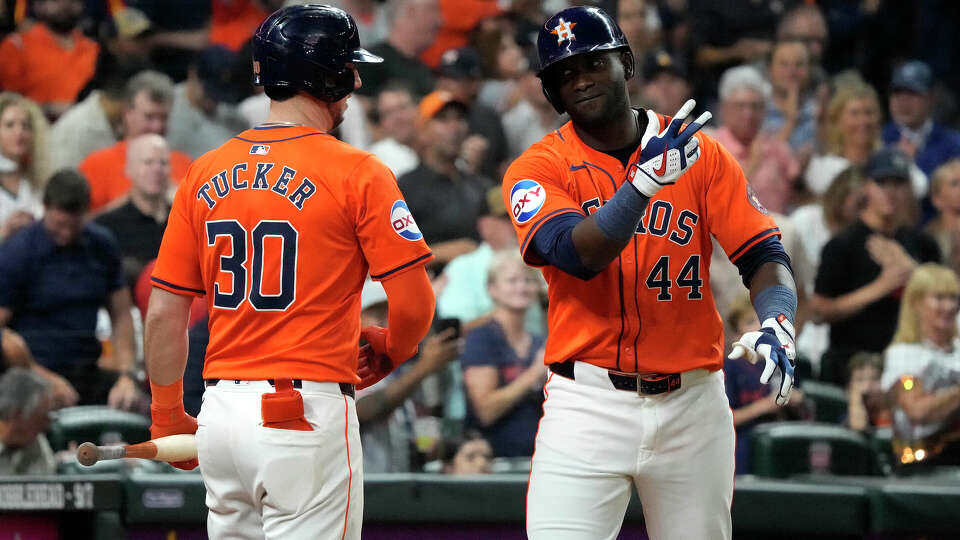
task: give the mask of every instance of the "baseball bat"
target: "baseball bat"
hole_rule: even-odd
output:
[[[119,446],[97,446],[90,442],[82,443],[77,450],[77,461],[84,466],[91,466],[101,460],[129,458],[139,458],[170,462],[188,461],[197,457],[197,450],[195,434],[179,434],[154,439],[141,443]]]

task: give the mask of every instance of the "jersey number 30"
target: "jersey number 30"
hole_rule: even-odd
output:
[[[288,221],[260,221],[250,232],[253,259],[250,272],[251,284],[247,286],[248,271],[245,265],[248,255],[247,245],[248,233],[237,220],[206,221],[207,245],[213,247],[219,237],[225,236],[230,238],[231,248],[229,255],[220,255],[220,272],[230,273],[232,277],[232,285],[229,292],[222,292],[219,282],[214,285],[214,307],[233,310],[238,308],[249,295],[249,303],[258,311],[282,311],[288,308],[295,299],[296,279],[297,246],[298,232]],[[264,294],[262,290],[264,253],[264,241],[266,237],[279,237],[282,241],[280,272],[280,290],[278,294]]]

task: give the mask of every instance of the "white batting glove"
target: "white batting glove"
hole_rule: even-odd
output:
[[[684,104],[663,131],[657,133],[648,128],[641,141],[642,150],[637,161],[631,164],[628,169],[627,178],[644,196],[651,197],[662,187],[675,183],[700,157],[699,140],[693,136],[713,115],[709,112],[705,112],[681,131],[681,125],[697,104],[692,98]],[[659,120],[654,112],[647,110],[649,126],[659,126]]]
[[[762,357],[765,362],[765,367],[759,380],[763,384],[768,384],[774,372],[779,370],[781,374],[780,381],[780,386],[777,392],[776,401],[778,405],[784,405],[788,403],[793,385],[796,353],[795,344],[795,331],[792,324],[782,313],[775,318],[770,318],[764,321],[760,331],[746,332],[733,346],[733,350],[727,358],[734,359],[744,357],[750,362],[754,364]]]

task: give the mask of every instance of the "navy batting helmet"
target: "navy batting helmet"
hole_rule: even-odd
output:
[[[356,22],[347,12],[331,6],[307,4],[288,6],[273,13],[258,27],[253,39],[254,84],[270,87],[279,87],[305,91],[317,98],[326,101],[336,101],[350,94],[354,89],[354,71],[347,67],[347,63],[378,63],[384,60],[361,47]]]
[[[595,7],[578,6],[565,9],[557,13],[546,21],[539,31],[537,43],[540,68],[537,74],[541,79],[545,96],[560,114],[564,110],[552,94],[548,84],[543,84],[544,74],[551,66],[569,57],[592,52],[625,48],[629,50],[629,45],[626,38],[614,19],[602,9]]]

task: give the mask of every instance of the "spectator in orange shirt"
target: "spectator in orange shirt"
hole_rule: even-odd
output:
[[[125,173],[128,141],[145,134],[165,135],[174,92],[172,81],[166,75],[153,71],[144,71],[132,78],[127,84],[122,122],[124,139],[115,144],[92,153],[79,164],[79,169],[89,181],[91,194],[90,211],[97,212],[110,203],[118,200],[129,192],[132,183]],[[184,177],[192,159],[184,152],[170,151],[171,178],[176,184]]]
[[[76,26],[83,11],[83,3],[79,0],[34,0],[33,9],[39,21],[8,36],[0,45],[0,87],[20,93],[44,106],[48,115],[55,118],[75,102],[78,93],[93,76],[100,47],[96,42],[84,36]]]
[[[251,39],[256,28],[268,15],[282,6],[284,2],[280,0],[212,0],[211,5],[212,12],[209,39],[211,45],[221,45],[233,51],[238,51]]]

